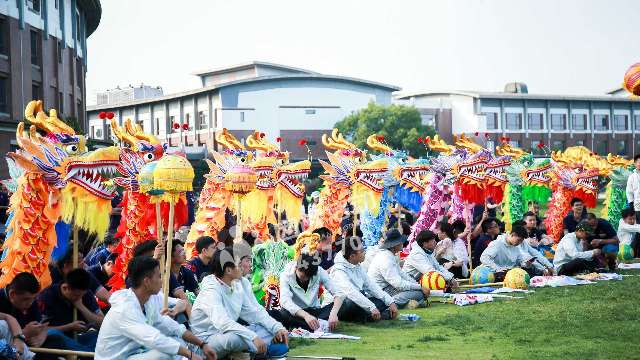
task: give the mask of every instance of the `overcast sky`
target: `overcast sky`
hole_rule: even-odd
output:
[[[95,103],[95,91],[142,83],[164,87],[165,94],[199,87],[199,81],[191,72],[257,60],[304,68],[322,73],[361,78],[400,86],[407,92],[422,90],[471,90],[500,91],[506,82],[521,81],[527,84],[531,93],[576,94],[601,94],[620,85],[625,71],[632,63],[640,61],[640,44],[638,26],[640,1],[636,0],[366,0],[326,0],[320,1],[286,0],[102,0],[103,13],[99,27],[88,39],[87,103]]]

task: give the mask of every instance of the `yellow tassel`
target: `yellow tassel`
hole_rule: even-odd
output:
[[[289,222],[298,223],[302,216],[302,198],[298,198],[290,193],[290,192],[283,187],[276,187],[275,194],[275,198],[278,208],[285,212]]]
[[[369,210],[373,216],[377,216],[380,210],[380,206],[379,206],[382,194],[378,192],[373,191],[367,187],[359,183],[354,184],[351,199],[351,203],[357,208],[361,211]]]
[[[85,230],[90,234],[95,234],[99,241],[103,239],[109,227],[111,208],[111,204],[110,200],[95,197],[73,184],[68,184],[62,191],[62,220],[67,223],[72,223],[80,228]]]

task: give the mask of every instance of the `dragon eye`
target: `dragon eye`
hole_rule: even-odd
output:
[[[76,154],[77,153],[79,148],[77,144],[71,144],[73,145],[68,145],[65,147],[65,151],[70,155]]]
[[[146,153],[143,157],[145,161],[149,162],[154,160],[155,159],[155,155],[154,154],[149,152],[150,153]]]
[[[240,157],[239,161],[242,163],[246,163],[247,162],[247,158],[243,156],[244,157]]]

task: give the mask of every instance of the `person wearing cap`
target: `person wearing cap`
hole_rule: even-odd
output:
[[[321,285],[326,293],[337,294],[337,289],[326,271],[318,265],[318,254],[302,253],[298,259],[288,263],[280,276],[280,302],[281,308],[269,311],[270,315],[289,329],[303,328],[309,331],[314,331],[320,328],[320,320],[328,321],[329,331],[333,331],[338,324],[338,313],[343,302],[341,296],[334,296],[333,301],[321,307],[319,295]]]
[[[547,275],[550,275],[548,270],[532,256],[524,252],[521,245],[527,236],[527,232],[523,226],[517,225],[512,228],[510,233],[498,236],[498,238],[489,244],[487,248],[482,254],[480,258],[481,264],[491,269],[495,274],[496,281],[502,281],[509,269],[518,267],[523,269],[533,275],[534,269]]]
[[[308,205],[308,209],[307,214],[308,214],[308,218],[311,219],[314,217],[317,207],[319,203],[320,193],[319,191],[314,191],[311,195],[311,201]]]
[[[593,229],[587,221],[582,221],[576,227],[575,231],[565,235],[558,244],[554,258],[554,266],[558,275],[566,275],[571,276],[584,271],[593,271],[596,266],[595,257],[600,255],[603,252],[599,249],[589,250],[584,250],[587,246],[588,237],[593,234]]]
[[[449,271],[439,264],[434,255],[434,250],[437,243],[436,241],[437,235],[433,232],[429,230],[422,230],[417,236],[415,246],[413,246],[409,254],[405,259],[402,270],[418,282],[424,274],[433,271],[439,272],[445,279],[450,287],[457,288],[458,284],[454,278],[454,274]]]
[[[354,236],[343,240],[342,249],[336,256],[334,265],[329,274],[337,289],[337,295],[343,297],[344,300],[337,317],[342,321],[353,321],[362,322],[396,318],[398,314],[398,309],[392,297],[381,289],[375,282],[371,280],[361,266],[365,256],[364,245],[359,237]]]
[[[402,249],[407,237],[403,235],[396,229],[388,230],[385,236],[384,241],[379,245],[380,251],[376,253],[368,269],[368,275],[374,282],[388,294],[392,296],[396,304],[400,307],[405,307],[414,308],[418,306],[424,306],[425,300],[429,295],[429,289],[423,287],[415,280],[402,270],[396,256]]]

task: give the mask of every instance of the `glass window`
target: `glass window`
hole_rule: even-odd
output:
[[[31,11],[39,14],[40,12],[41,7],[40,4],[40,0],[26,0],[26,4],[28,9]]]
[[[58,40],[57,43],[57,58],[59,63],[62,63],[63,59],[63,44],[61,40]]]
[[[245,114],[244,112],[240,112],[240,122],[245,122]]]
[[[59,92],[58,101],[58,109],[59,113],[64,113],[64,97],[62,92]]]
[[[31,30],[30,33],[30,44],[31,54],[30,56],[31,60],[31,64],[34,65],[39,66],[40,62],[40,40],[38,32],[35,30]]]
[[[520,113],[507,113],[505,114],[506,122],[506,129],[509,130],[522,130],[522,114]]]
[[[39,84],[33,83],[32,86],[32,99],[35,99],[42,100],[41,88]]]
[[[8,32],[7,20],[4,18],[0,18],[0,54],[8,56],[9,52],[8,36],[9,30]]]
[[[556,151],[562,150],[561,151],[565,150],[565,142],[562,140],[555,140],[552,142],[552,146],[551,150]]]
[[[543,114],[541,113],[529,113],[528,116],[528,129],[531,130],[542,130],[544,129],[543,122]]]
[[[584,141],[582,140],[576,140],[576,146],[584,146]]]
[[[173,128],[173,126],[175,122],[175,116],[170,116],[169,119],[169,125],[172,130]]]
[[[572,124],[573,130],[577,130],[579,131],[583,130],[587,130],[587,115],[585,114],[572,114]]]
[[[0,113],[4,113],[6,114],[10,113],[9,106],[10,102],[9,93],[10,95],[9,88],[9,79],[4,77],[0,77]]]
[[[551,130],[566,130],[566,114],[551,114]]]
[[[617,131],[624,131],[628,130],[627,121],[627,115],[614,115],[614,129]]]
[[[80,41],[81,39],[81,21],[80,16],[78,12],[76,12],[76,40]]]
[[[618,141],[617,142],[617,147],[616,151],[617,155],[624,156],[628,155],[627,154],[627,150],[626,141],[624,140],[620,140]]]
[[[489,112],[491,113],[482,113],[485,117],[486,125],[486,129],[489,130],[494,130],[498,129],[498,114],[493,112]]]
[[[636,131],[640,131],[640,115],[634,115],[634,123],[635,129]]]
[[[316,114],[316,110],[314,109],[305,109],[305,114],[309,115]]]
[[[96,129],[95,130],[95,135],[94,137],[99,139],[103,139],[103,133],[102,129],[98,128]]]
[[[604,140],[600,141],[596,141],[595,144],[596,152],[601,155],[605,155],[609,152],[608,149],[608,141]]]
[[[609,115],[605,114],[595,114],[593,115],[594,125],[594,130],[599,131],[604,131],[608,130],[609,126]]]
[[[519,141],[515,140],[511,140],[510,142],[509,140],[509,145],[512,147],[520,147]]]
[[[434,115],[432,114],[421,114],[421,124],[425,126],[429,126],[433,127],[435,122],[434,119]],[[316,111],[314,110],[313,110],[314,112]]]
[[[208,128],[207,115],[204,111],[199,111],[199,118],[200,128]]]

